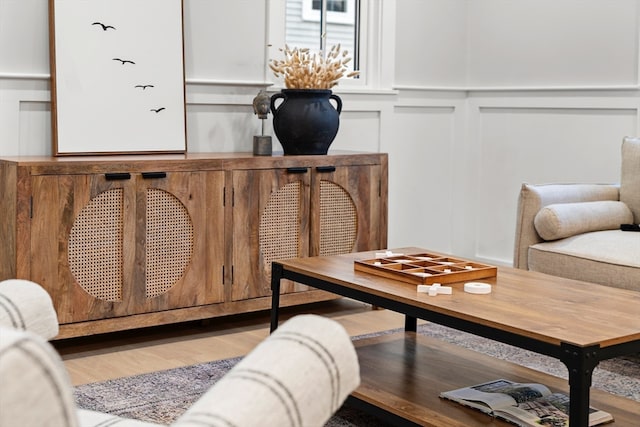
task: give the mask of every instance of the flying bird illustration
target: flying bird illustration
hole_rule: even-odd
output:
[[[146,88],[153,88],[154,86],[155,85],[147,84],[145,85],[136,85],[135,88],[143,88],[141,89],[146,90]]]
[[[162,108],[154,109],[149,110],[152,111],[156,113],[158,113],[163,110],[165,110],[165,108],[164,107],[160,107]]]
[[[127,63],[134,64],[136,63],[130,60],[125,60],[118,58],[113,58],[114,61],[120,61],[122,64],[123,65]]]
[[[102,27],[103,31],[108,31],[106,30],[111,29],[115,30],[116,28],[110,25],[106,25],[100,22],[95,22],[91,24],[94,25],[100,25]]]

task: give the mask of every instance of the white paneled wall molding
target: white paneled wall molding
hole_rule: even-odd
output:
[[[584,85],[580,86],[570,85],[565,85],[557,86],[551,85],[529,86],[461,86],[457,87],[445,86],[426,86],[394,85],[394,89],[399,90],[449,92],[461,91],[469,93],[480,92],[539,92],[573,92],[596,91],[636,91],[640,90],[640,84],[628,84],[626,85]]]

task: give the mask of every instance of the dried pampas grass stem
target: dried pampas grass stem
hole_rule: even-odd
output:
[[[281,50],[284,55],[284,60],[270,60],[269,65],[275,76],[284,78],[285,86],[290,89],[330,89],[338,84],[339,80],[344,77],[348,69],[347,65],[351,60],[346,50],[342,51],[340,44],[333,46],[325,56],[322,52],[312,54],[308,48],[295,48],[291,49],[287,46]],[[346,74],[346,77],[351,78],[358,75],[359,71],[353,71]]]

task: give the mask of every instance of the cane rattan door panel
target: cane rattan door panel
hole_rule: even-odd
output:
[[[133,254],[127,251],[127,241],[135,235],[135,190],[130,180],[109,181],[102,175],[44,175],[33,177],[31,252],[36,262],[31,263],[31,279],[44,287],[51,294],[60,324],[115,316],[127,313],[131,302],[128,298],[126,289],[128,273],[133,265]],[[126,206],[133,206],[133,211],[127,211]]]
[[[182,277],[192,258],[194,241],[194,227],[187,209],[176,197],[166,191],[153,188],[148,188],[146,196],[146,228],[145,235],[146,239],[145,262],[145,293],[147,298],[152,298],[163,294],[173,287],[178,280]]]
[[[312,176],[310,250],[311,256],[324,255],[335,255],[374,248],[383,247],[382,237],[377,231],[384,220],[380,215],[382,209],[380,197],[380,167],[376,165],[351,165],[347,167],[323,168],[315,171]]]
[[[145,219],[139,221],[137,232],[136,257],[140,261],[134,275],[136,300],[142,312],[157,311],[220,302],[224,300],[223,272],[224,264],[224,207],[222,202],[224,189],[224,171],[211,172],[169,172],[161,174],[139,175],[137,181],[137,200],[140,213]]]
[[[122,301],[124,257],[123,255],[124,237],[124,189],[118,188],[100,193],[84,207],[74,222],[68,240],[68,256],[69,268],[79,286],[91,296],[100,300],[116,302]]]
[[[352,252],[355,243],[358,230],[357,212],[353,201],[348,192],[340,186],[328,180],[320,180],[319,229],[319,255],[324,256],[342,254]]]
[[[259,239],[259,245],[263,258],[263,263],[268,264],[277,259],[295,258],[299,252],[300,238],[300,217],[301,205],[300,200],[301,184],[299,180],[285,185],[274,192],[271,196],[260,218],[258,235]]]
[[[237,300],[270,295],[271,261],[278,259],[291,258],[308,255],[308,242],[309,192],[310,172],[302,170],[269,169],[265,170],[234,171],[234,211],[233,215],[234,251],[232,299]],[[299,290],[294,283],[284,284],[284,293]]]

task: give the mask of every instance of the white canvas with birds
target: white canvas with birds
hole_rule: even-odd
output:
[[[166,151],[177,152],[186,151],[182,5],[182,0],[54,0],[55,66],[54,74],[57,154],[78,153],[161,152]]]

